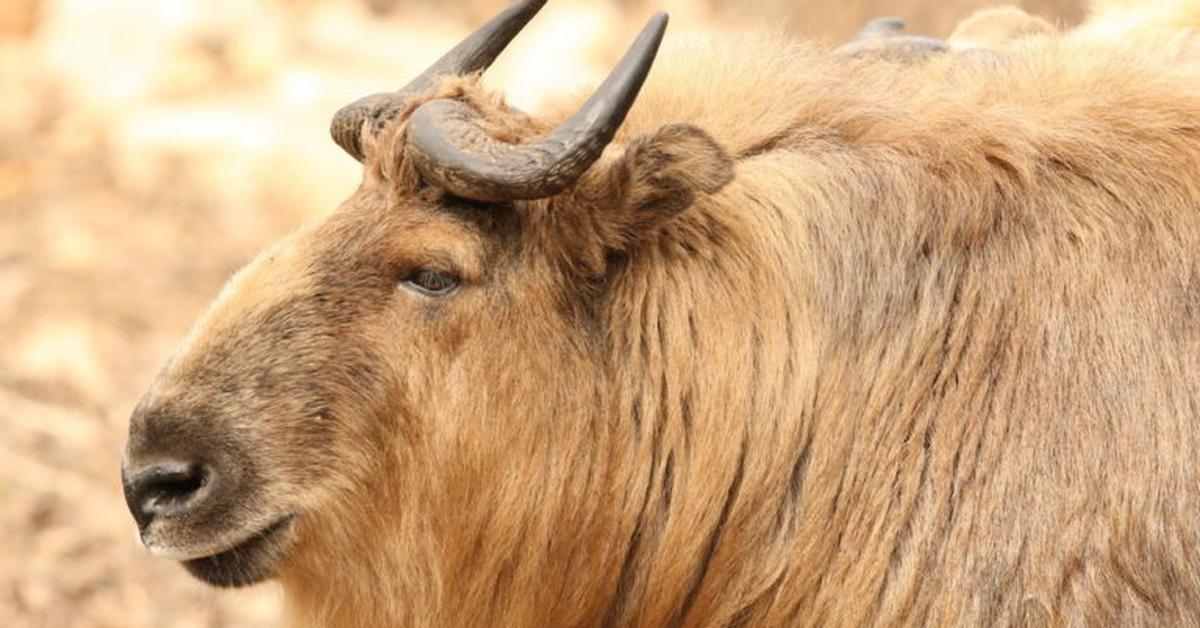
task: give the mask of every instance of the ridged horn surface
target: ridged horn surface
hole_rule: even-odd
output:
[[[578,112],[545,138],[528,144],[510,144],[491,138],[477,114],[463,103],[453,100],[436,100],[423,104],[413,115],[409,123],[408,150],[417,167],[429,181],[458,196],[486,202],[544,198],[555,195],[573,184],[601,155],[625,119],[648,75],[662,41],[668,22],[667,14],[660,13],[653,17],[617,67]]]
[[[340,109],[333,118],[330,131],[335,142],[361,162],[364,157],[361,141],[364,123],[371,121],[374,132],[382,129],[405,105],[411,98],[433,87],[439,79],[449,76],[458,76],[486,70],[541,9],[548,0],[524,0],[497,15],[466,38],[398,92],[377,93],[360,99]]]

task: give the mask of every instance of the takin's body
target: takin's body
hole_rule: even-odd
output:
[[[436,378],[389,365],[409,395],[388,407],[392,423],[331,444],[344,462],[323,481],[324,502],[296,519],[296,543],[279,573],[295,623],[308,626],[519,626],[1198,625],[1200,617],[1200,70],[1128,50],[1044,37],[1011,48],[999,64],[946,55],[915,68],[834,58],[826,52],[758,36],[693,40],[666,48],[615,144],[624,147],[672,122],[704,128],[737,162],[733,182],[646,231],[621,235],[641,242],[618,253],[599,244],[604,220],[542,209],[533,219],[588,276],[606,278],[589,300],[519,301],[492,292],[497,309],[470,327],[438,326],[453,349]],[[153,395],[165,399],[193,356],[211,349],[278,272],[309,267],[298,236],[235,279]],[[369,212],[360,197],[314,233],[326,238],[354,233],[347,215]],[[403,169],[402,157],[368,161],[368,185]],[[374,332],[369,336],[400,356],[407,341]],[[414,420],[435,403],[440,421]],[[489,346],[493,326],[511,344]],[[579,189],[596,189],[597,165]],[[573,208],[603,203],[575,195]],[[402,127],[378,146],[401,142]],[[361,400],[388,395],[365,387]]]
[[[287,580],[298,614],[316,625],[383,625],[353,621],[365,608],[390,609],[414,624],[461,625],[898,625],[1195,625],[1200,616],[1200,72],[1106,46],[1066,50],[1054,41],[1011,53],[1003,67],[972,68],[951,58],[920,68],[834,62],[819,51],[745,38],[668,46],[621,135],[631,139],[674,121],[704,127],[737,158],[737,177],[721,194],[700,200],[657,244],[624,261],[624,291],[612,300],[608,371],[570,379],[560,416],[565,426],[546,425],[508,491],[481,490],[473,483],[448,492],[476,498],[429,507],[452,559],[413,570],[409,536],[359,549],[394,556],[394,568],[362,571],[351,547],[312,548],[344,577]],[[602,414],[568,405],[575,397],[605,399]]]

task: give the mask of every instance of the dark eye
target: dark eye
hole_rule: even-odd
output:
[[[455,276],[440,272],[423,269],[418,269],[407,276],[401,283],[407,287],[426,296],[436,297],[445,296],[452,292],[459,286],[460,280]]]

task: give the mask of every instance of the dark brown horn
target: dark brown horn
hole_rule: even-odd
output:
[[[361,162],[364,157],[361,142],[362,125],[370,119],[380,129],[410,98],[431,88],[443,77],[469,74],[487,69],[514,38],[544,6],[547,0],[523,0],[495,17],[466,38],[414,80],[397,92],[381,93],[362,98],[344,107],[336,113],[331,125],[331,135],[337,144]]]
[[[861,58],[877,58],[896,62],[912,64],[922,61],[929,57],[949,51],[949,47],[944,41],[927,37],[903,34],[906,27],[904,22],[896,18],[879,18],[869,22],[859,30],[851,41],[835,50],[835,54],[846,57]]]
[[[668,15],[660,13],[653,17],[617,67],[578,112],[544,139],[530,144],[514,145],[496,140],[485,131],[476,113],[460,101],[444,99],[424,103],[412,116],[408,132],[409,152],[418,168],[429,181],[458,196],[486,202],[544,198],[555,195],[570,186],[596,161],[613,138],[635,101],[655,59],[668,23]]]
[[[866,23],[855,35],[851,41],[861,41],[903,35],[906,28],[905,22],[898,18],[888,17],[874,19]]]

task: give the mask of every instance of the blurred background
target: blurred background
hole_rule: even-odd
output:
[[[193,581],[176,565],[142,553],[120,494],[118,468],[128,414],[155,371],[227,276],[287,230],[332,210],[358,183],[359,166],[327,140],[328,121],[336,108],[366,93],[399,87],[476,25],[507,4],[501,0],[0,0],[0,627],[243,628],[278,625],[279,594],[271,584],[235,593],[216,593]],[[907,19],[913,32],[944,36],[962,16],[995,2],[979,0],[554,0],[488,76],[516,105],[533,110],[549,95],[593,86],[653,9],[671,10],[676,31],[699,25],[786,28],[797,36],[844,41],[868,18],[891,14]],[[1083,0],[1027,0],[1023,7],[1064,25],[1080,19]]]

